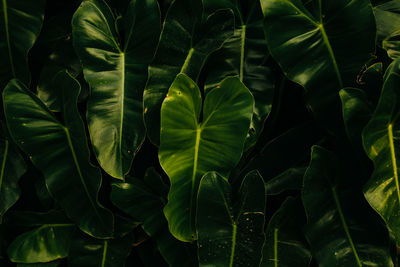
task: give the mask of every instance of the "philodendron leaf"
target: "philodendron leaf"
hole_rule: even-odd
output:
[[[160,139],[160,108],[169,88],[174,80],[176,75],[180,73],[185,73],[191,78],[196,81],[205,62],[209,54],[221,47],[224,41],[233,34],[234,20],[234,16],[230,10],[221,10],[217,11],[205,19],[202,19],[202,11],[203,9],[201,0],[177,0],[172,3],[169,9],[165,20],[155,58],[149,68],[149,78],[144,93],[144,117],[147,130],[147,134],[152,142],[158,146]]]
[[[247,86],[252,93],[255,99],[255,108],[250,131],[246,141],[246,149],[254,145],[264,126],[264,122],[271,110],[274,96],[274,88],[275,78],[271,67],[267,66],[265,63],[269,57],[269,53],[265,39],[263,27],[263,16],[259,0],[253,0],[242,2],[234,0],[204,0],[203,2],[206,13],[210,13],[215,10],[225,8],[231,8],[235,13],[235,34],[225,42],[222,47],[210,56],[206,66],[206,74],[205,91],[215,88],[221,80],[229,76],[233,76],[237,75],[242,82]]]
[[[72,234],[75,228],[74,224],[67,223],[65,224],[45,224],[35,229],[18,236],[10,245],[8,249],[8,253],[10,260],[14,262],[27,263],[48,262],[66,257],[68,256],[69,247]]]
[[[4,128],[0,132],[0,197],[0,223],[5,213],[18,199],[20,195],[20,190],[18,186],[18,181],[21,176],[26,172],[26,165],[23,159],[19,153],[13,142],[8,138],[4,132]]]
[[[382,44],[384,49],[386,50],[388,55],[391,59],[395,60],[400,57],[400,30],[393,33],[383,40]]]
[[[12,212],[7,218],[6,223],[15,226],[38,227],[34,229],[19,235],[10,245],[8,249],[8,254],[11,261],[21,263],[45,263],[66,257],[68,254],[69,246],[73,231],[76,229],[76,226],[69,221],[62,212],[54,210],[46,213],[30,212]]]
[[[101,166],[107,173],[116,178],[123,179],[125,174],[129,173],[134,156],[145,138],[145,131],[142,112],[143,112],[142,97],[147,78],[147,68],[153,57],[160,33],[160,17],[157,0],[134,0],[130,2],[126,13],[122,19],[122,26],[125,36],[124,40],[119,40],[114,26],[116,22],[111,10],[103,0],[88,0],[83,2],[79,9],[75,13],[72,21],[74,46],[82,62],[85,78],[91,86],[91,92],[88,103],[87,118],[90,136],[96,156]]]
[[[290,267],[294,266],[299,267],[308,267],[311,260],[311,253],[307,245],[302,229],[306,221],[303,207],[298,199],[292,197],[288,197],[279,209],[273,216],[270,221],[266,233],[266,238],[263,249],[263,255],[261,267]]]
[[[304,185],[302,193],[302,198],[307,216],[307,223],[305,234],[313,252],[314,256],[320,267],[331,266],[387,266],[393,267],[389,246],[389,236],[382,224],[369,208],[360,191],[359,181],[361,180],[360,171],[354,167],[352,162],[341,162],[333,153],[315,145],[312,150],[312,159],[304,177]]]
[[[80,89],[78,82],[65,72],[64,81],[60,83],[59,96],[63,104],[62,116],[63,122],[59,122],[56,118],[39,98],[28,90],[23,84],[16,80],[12,80],[7,86],[3,94],[3,101],[8,127],[14,140],[24,152],[28,154],[34,164],[43,174],[46,180],[47,187],[51,194],[65,211],[68,216],[78,225],[81,230],[91,235],[101,238],[111,237],[113,232],[113,215],[98,202],[97,197],[102,179],[100,170],[89,163],[89,151],[84,126],[76,106]]]
[[[374,7],[374,11],[376,19],[377,33],[377,44],[382,45],[382,41],[395,32],[400,30],[400,2],[397,0],[393,0],[389,1],[385,1],[379,4]]]
[[[93,238],[82,233],[76,233],[73,237],[70,247],[68,262],[68,267],[124,267],[126,259],[128,256],[132,248],[132,237],[131,235],[121,238],[102,240]]]
[[[0,20],[1,24],[0,31],[0,89],[2,90],[9,80],[13,78],[17,78],[27,84],[30,82],[30,76],[27,61],[28,52],[32,47],[36,40],[40,32],[44,18],[45,0],[38,0],[34,1],[26,0],[3,0],[0,6]]]
[[[354,146],[362,150],[361,134],[363,129],[370,119],[372,114],[373,108],[369,102],[366,94],[364,90],[353,88],[344,88],[339,92],[342,104],[343,119],[347,135]]]
[[[237,77],[226,78],[213,90],[206,95],[203,107],[200,91],[196,83],[184,74],[179,74],[171,86],[161,109],[161,135],[159,153],[159,162],[171,180],[171,186],[168,196],[168,202],[164,209],[171,233],[178,239],[184,241],[192,241],[196,239],[195,222],[195,205],[198,187],[201,177],[208,171],[218,171],[223,177],[228,177],[229,172],[238,162],[242,154],[244,141],[248,130],[253,112],[254,100],[250,92]],[[202,110],[202,121],[199,121]]]
[[[111,201],[119,208],[126,213],[141,221],[143,230],[156,242],[159,251],[168,264],[173,267],[175,266],[190,267],[195,266],[196,258],[191,244],[181,242],[174,238],[169,231],[167,221],[163,213],[163,209],[167,201],[168,188],[164,183],[160,175],[152,168],[147,170],[143,181],[136,178],[128,179],[127,183],[119,182],[112,183]]]
[[[314,8],[306,8],[302,0],[260,0],[265,18],[265,31],[269,49],[271,54],[281,67],[288,78],[304,87],[306,91],[306,99],[310,107],[321,120],[326,121],[331,119],[336,120],[340,115],[338,91],[345,86],[351,86],[355,83],[357,75],[375,50],[375,21],[372,7],[369,0],[331,0],[321,1],[313,0],[311,4]],[[349,42],[358,49],[348,49]],[[337,117],[329,117],[334,114]]]
[[[197,202],[197,222],[198,238],[199,266],[212,266],[247,267],[259,266],[261,259],[261,252],[264,239],[265,204],[266,202],[264,184],[262,179],[256,170],[246,175],[239,190],[238,200],[234,204],[231,186],[226,179],[215,172],[209,172],[204,175],[200,183]]]
[[[364,188],[364,195],[370,204],[380,215],[385,221],[388,227],[392,232],[396,238],[397,244],[400,245],[400,197],[399,174],[398,167],[400,163],[399,153],[400,154],[398,139],[400,123],[399,119],[400,111],[400,95],[398,91],[400,84],[400,60],[396,60],[390,65],[385,74],[385,79],[381,95],[376,109],[371,119],[363,131],[363,146],[368,156],[374,163],[374,171],[371,178]]]

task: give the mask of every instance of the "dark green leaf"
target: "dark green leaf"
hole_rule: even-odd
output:
[[[312,159],[304,177],[304,185],[302,193],[302,198],[307,216],[307,225],[305,233],[319,266],[323,267],[328,266],[394,266],[391,257],[389,249],[389,237],[387,232],[368,207],[360,191],[360,186],[357,185],[361,179],[359,170],[353,166],[353,162],[342,162],[332,153],[320,147],[315,146],[312,150]]]
[[[202,21],[202,11],[203,9],[201,0],[176,0],[171,5],[164,23],[160,40],[154,60],[149,68],[149,77],[144,94],[144,117],[148,135],[150,139],[154,144],[158,145],[160,136],[160,111],[162,103],[176,75],[180,73],[185,73],[191,78],[196,81],[207,58],[211,53],[221,47],[224,41],[233,35],[234,20],[232,12],[228,10],[221,10],[214,13]]]
[[[160,17],[157,0],[135,0],[130,2],[126,14],[122,19],[123,31],[125,36],[124,40],[119,40],[115,27],[115,19],[111,10],[103,0],[88,0],[83,2],[79,9],[75,13],[72,21],[74,46],[82,62],[85,78],[91,86],[91,94],[88,102],[87,119],[91,139],[97,159],[104,170],[113,177],[121,179],[129,172],[134,156],[143,142],[145,135],[145,131],[142,114],[143,110],[142,98],[147,76],[147,68],[153,57],[160,31]]]
[[[274,214],[269,223],[266,233],[266,238],[263,249],[263,255],[262,262],[260,266],[265,267],[294,267],[308,267],[311,260],[311,254],[306,244],[305,238],[303,234],[302,229],[306,221],[303,207],[299,199],[289,197],[282,205],[278,211]]]
[[[112,184],[111,199],[115,205],[128,214],[142,222],[142,227],[147,234],[154,239],[161,254],[170,266],[183,266],[191,267],[196,265],[195,252],[191,245],[183,243],[174,238],[169,231],[167,222],[163,212],[163,208],[167,201],[168,188],[163,182],[158,173],[153,169],[149,169],[146,173],[143,181],[136,178],[129,179],[128,183],[117,182]]]
[[[7,86],[3,94],[3,98],[8,127],[13,138],[23,151],[28,154],[34,164],[43,174],[46,180],[47,187],[52,195],[63,208],[68,216],[77,224],[82,231],[97,237],[111,237],[113,232],[113,216],[110,211],[101,206],[97,200],[98,191],[102,180],[100,170],[89,163],[89,152],[83,123],[79,115],[76,104],[80,89],[78,83],[71,77],[66,72],[64,82],[60,84],[59,91],[63,109],[62,116],[63,122],[58,121],[55,117],[37,96],[33,94],[22,84],[16,80],[11,81]]]
[[[194,222],[195,212],[195,202],[199,183],[202,176],[208,171],[217,171],[227,178],[230,171],[238,162],[242,153],[244,141],[249,128],[253,112],[254,100],[250,92],[237,77],[226,78],[213,90],[208,93],[202,106],[202,100],[198,86],[186,74],[179,74],[174,81],[162,106],[161,113],[161,133],[159,155],[160,164],[168,175],[171,181],[171,186],[168,197],[168,202],[164,209],[171,233],[178,239],[184,241],[191,241],[197,239]],[[198,121],[203,107],[202,122]]]
[[[198,235],[198,244],[199,260],[200,266],[217,266],[242,267],[247,266],[251,267],[258,266],[261,260],[261,253],[264,237],[265,197],[265,193],[263,181],[258,173],[255,171],[247,174],[239,190],[238,202],[234,204],[232,193],[232,189],[226,179],[215,172],[209,172],[204,175],[200,183],[198,195],[197,225]],[[238,210],[233,210],[235,206]]]
[[[33,1],[29,0],[2,0],[2,4],[0,4],[0,60],[0,88],[3,89],[7,82],[13,78],[17,78],[26,84],[30,84],[30,75],[27,62],[28,53],[37,39],[41,29],[44,17],[45,0],[37,0]]]

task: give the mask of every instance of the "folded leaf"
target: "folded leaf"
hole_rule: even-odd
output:
[[[77,109],[76,103],[80,91],[78,83],[68,74],[64,72],[64,81],[60,84],[59,93],[63,103],[62,118],[63,122],[59,122],[56,118],[39,98],[28,90],[23,84],[16,80],[12,80],[7,86],[3,94],[3,102],[8,126],[11,136],[23,151],[28,154],[34,164],[43,174],[46,180],[47,187],[52,195],[70,218],[78,225],[81,230],[89,234],[100,238],[111,237],[113,232],[113,215],[98,202],[97,197],[102,178],[99,169],[91,165],[89,161],[89,153],[84,126]]]
[[[202,101],[199,88],[194,81],[184,74],[179,74],[173,83],[161,108],[161,135],[159,153],[160,164],[171,180],[171,186],[168,196],[168,202],[164,209],[171,233],[178,239],[184,241],[192,241],[196,239],[195,223],[196,199],[198,187],[201,177],[208,171],[217,171],[226,178],[230,171],[238,162],[242,154],[244,141],[248,130],[253,112],[254,100],[250,92],[237,77],[230,77],[222,81],[218,87],[208,93],[204,101],[202,116],[202,121],[199,121],[202,108]]]
[[[154,144],[159,145],[160,140],[160,111],[162,103],[176,75],[180,73],[185,73],[191,78],[196,81],[207,58],[212,52],[220,48],[225,40],[233,34],[234,20],[233,13],[229,10],[220,10],[207,17],[206,19],[202,19],[202,11],[203,9],[201,0],[176,0],[171,4],[164,22],[160,40],[154,60],[149,68],[149,78],[144,93],[144,117],[148,135],[150,139]]]
[[[199,241],[198,239],[199,266],[217,266],[242,267],[246,266],[250,267],[259,266],[261,259],[261,252],[264,239],[265,201],[266,203],[263,180],[258,173],[255,171],[247,174],[239,190],[238,201],[234,204],[231,186],[226,179],[215,172],[209,172],[205,174],[201,180],[198,195],[197,226]],[[237,206],[237,210],[233,209]]]
[[[160,17],[157,0],[135,0],[130,2],[126,13],[123,17],[121,22],[125,38],[119,41],[119,34],[115,28],[116,21],[111,10],[103,0],[89,0],[83,2],[79,9],[75,13],[72,21],[74,46],[82,63],[85,77],[91,87],[91,92],[88,103],[87,118],[90,136],[96,156],[101,166],[107,173],[116,178],[124,179],[124,175],[129,172],[134,156],[143,142],[145,135],[145,131],[142,114],[143,110],[142,97],[147,78],[147,68],[153,57],[160,31]]]

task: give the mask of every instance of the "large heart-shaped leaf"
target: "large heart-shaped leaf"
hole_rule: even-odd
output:
[[[89,153],[84,126],[77,109],[76,104],[80,89],[78,83],[68,74],[64,73],[64,79],[59,88],[59,97],[63,102],[62,118],[63,122],[59,122],[39,98],[28,90],[23,84],[16,80],[12,80],[7,86],[3,94],[4,109],[11,136],[23,151],[28,154],[34,164],[43,174],[46,180],[47,187],[52,195],[63,208],[67,214],[79,227],[83,231],[91,235],[102,238],[112,236],[113,230],[113,216],[110,211],[101,206],[97,200],[97,195],[102,179],[100,171],[89,163]]]
[[[162,103],[173,81],[178,73],[185,73],[191,78],[196,81],[205,62],[209,54],[221,47],[224,41],[233,34],[234,20],[232,12],[228,10],[219,10],[205,19],[202,19],[202,11],[203,9],[201,0],[175,0],[169,8],[164,24],[160,40],[154,60],[149,68],[149,77],[144,94],[144,117],[148,136],[153,143],[158,145],[160,137],[160,111]]]
[[[88,102],[87,119],[91,139],[97,159],[104,170],[113,177],[123,179],[125,174],[129,172],[134,156],[144,139],[145,131],[142,114],[143,110],[142,97],[147,78],[147,68],[153,57],[160,31],[160,17],[157,0],[135,0],[130,2],[127,11],[121,22],[125,38],[119,41],[118,34],[115,28],[116,21],[111,10],[103,0],[89,0],[83,2],[81,6],[75,13],[72,21],[74,46],[82,62],[85,78],[91,86],[91,94]]]
[[[357,75],[375,50],[375,21],[372,7],[369,0],[346,0],[308,1],[306,6],[301,0],[260,0],[265,18],[265,31],[270,53],[279,64],[288,78],[304,87],[306,91],[306,97],[308,104],[318,118],[325,122],[340,118],[338,91],[345,86],[351,86],[355,83]],[[349,43],[358,49],[348,49]]]
[[[20,195],[20,190],[18,186],[18,181],[21,176],[26,172],[26,165],[23,159],[19,153],[13,142],[8,138],[4,132],[4,129],[1,129],[0,134],[0,160],[1,164],[0,175],[0,223],[5,213],[18,199]]]
[[[303,207],[298,200],[290,196],[282,205],[279,209],[273,216],[270,221],[266,233],[266,238],[263,249],[263,255],[262,262],[260,266],[265,267],[290,267],[294,266],[301,267],[308,267],[311,260],[311,254],[306,244],[305,238],[303,234],[302,229],[306,221]]]
[[[0,87],[2,90],[9,80],[13,78],[18,78],[26,84],[30,83],[30,75],[27,62],[27,58],[28,52],[32,47],[36,40],[40,32],[44,17],[45,0],[38,0],[34,1],[26,0],[3,0],[0,6],[0,78]]]
[[[335,154],[315,145],[312,150],[312,159],[304,177],[304,185],[302,193],[302,198],[307,216],[307,224],[305,233],[319,266],[394,266],[391,258],[389,246],[389,235],[378,219],[369,208],[361,193],[359,184],[361,180],[359,168],[355,167],[355,162],[347,160],[340,161]]]
[[[395,60],[385,73],[385,79],[381,95],[376,109],[371,119],[363,131],[363,146],[368,156],[374,163],[374,171],[371,178],[365,186],[364,191],[364,195],[372,207],[379,213],[395,236],[398,244],[400,244],[400,198],[399,173],[398,166],[400,162],[399,154],[400,152],[398,143],[400,122],[399,120],[400,112],[400,95],[398,89],[400,85],[400,60]]]
[[[111,200],[115,205],[128,214],[142,222],[142,227],[147,234],[154,239],[161,254],[170,266],[185,266],[190,267],[195,266],[196,259],[195,256],[196,254],[191,245],[186,243],[181,242],[174,238],[169,231],[167,222],[163,213],[163,208],[167,201],[168,188],[164,183],[160,175],[153,168],[147,170],[143,181],[137,178],[127,179],[127,183],[117,182],[112,184]]]
[[[19,226],[30,227],[37,227],[37,228],[26,232],[18,236],[10,245],[8,249],[8,254],[11,261],[21,263],[47,263],[68,256],[69,244],[74,230],[77,227],[69,221],[62,212],[54,210],[46,213],[28,212],[15,212],[10,214],[6,223]]]
[[[199,121],[202,109],[202,100],[200,90],[194,81],[184,74],[179,74],[174,81],[162,106],[161,113],[161,139],[159,151],[159,159],[162,167],[168,175],[171,181],[171,186],[168,196],[168,202],[164,209],[171,233],[178,239],[184,241],[191,241],[196,239],[195,222],[195,205],[198,186],[201,178],[206,172],[215,170],[226,178],[230,171],[238,162],[242,154],[244,141],[248,131],[253,111],[254,99],[250,92],[237,77],[226,78],[213,90],[208,93],[204,101],[202,116],[202,121]]]
[[[203,1],[206,14],[218,9],[231,8],[235,13],[235,31],[234,35],[226,41],[222,47],[210,56],[206,66],[206,74],[205,91],[210,90],[217,86],[220,81],[229,76],[237,75],[240,79],[249,89],[252,93],[255,99],[255,108],[250,131],[246,143],[247,148],[254,145],[263,128],[265,120],[271,110],[274,94],[274,86],[275,78],[273,74],[272,68],[265,64],[269,56],[267,45],[265,39],[263,27],[263,16],[259,0],[253,0],[242,2],[234,0],[220,1],[222,0],[205,0]]]
[[[237,267],[247,266],[251,267],[260,265],[262,245],[264,241],[265,202],[266,203],[264,184],[261,176],[255,171],[246,175],[239,190],[238,199],[237,203],[234,203],[231,186],[226,179],[215,172],[209,172],[205,174],[201,180],[198,193],[197,214],[198,245],[199,259],[200,266],[222,266]]]

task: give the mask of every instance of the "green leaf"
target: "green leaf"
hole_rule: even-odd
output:
[[[353,88],[343,88],[339,93],[341,98],[342,104],[343,119],[347,135],[354,146],[358,148],[362,152],[362,147],[361,134],[363,129],[370,119],[372,114],[373,108],[369,102],[366,94],[364,90]]]
[[[38,97],[30,92],[23,84],[16,80],[12,80],[7,86],[3,94],[3,102],[9,130],[14,140],[24,152],[28,154],[34,164],[43,174],[46,180],[47,187],[52,195],[70,218],[78,225],[81,230],[89,234],[100,238],[111,237],[113,232],[113,215],[98,202],[97,197],[102,178],[100,170],[89,163],[89,153],[84,126],[77,109],[76,104],[80,89],[78,82],[65,72],[64,82],[60,83],[59,93],[63,103],[62,122],[58,121],[55,117]]]
[[[265,18],[265,31],[269,49],[271,54],[281,67],[287,77],[305,88],[307,103],[323,123],[328,123],[332,120],[336,120],[340,115],[338,91],[345,86],[352,86],[355,82],[355,78],[375,50],[375,21],[372,7],[369,0],[351,0],[311,1],[314,8],[308,8],[299,0],[260,0]],[[349,43],[350,43],[358,49],[349,49]]]
[[[137,178],[129,179],[129,183],[117,182],[112,184],[111,199],[114,204],[124,212],[141,221],[143,230],[156,242],[158,249],[163,257],[170,266],[185,266],[190,267],[195,266],[196,259],[195,257],[196,253],[190,244],[181,242],[174,238],[169,231],[167,221],[163,213],[163,209],[167,201],[168,188],[164,183],[160,175],[152,168],[147,170],[143,181]]]
[[[68,263],[68,267],[124,267],[126,259],[128,256],[132,248],[132,235],[129,235],[123,238],[103,240],[96,239],[78,232],[73,238],[69,252]]]
[[[238,1],[205,0],[203,1],[206,14],[218,9],[230,8],[234,11],[236,16],[234,36],[228,39],[221,48],[215,52],[210,56],[205,69],[206,73],[205,91],[211,90],[217,86],[220,81],[229,76],[233,76],[237,75],[242,82],[247,86],[252,93],[255,99],[255,108],[250,131],[246,141],[246,148],[253,146],[257,140],[264,126],[264,122],[271,111],[274,94],[274,88],[275,78],[271,67],[267,66],[265,63],[269,57],[269,53],[265,39],[263,27],[263,16],[259,0],[250,0],[242,4]]]
[[[363,144],[365,151],[368,156],[374,163],[374,171],[370,179],[364,188],[364,194],[369,203],[380,215],[385,221],[388,227],[393,233],[396,238],[397,244],[400,245],[400,202],[399,175],[398,166],[400,163],[398,156],[400,154],[398,141],[399,135],[400,96],[398,90],[400,83],[400,61],[396,60],[390,65],[385,74],[385,79],[380,99],[377,107],[371,119],[363,131]]]
[[[76,228],[61,212],[56,211],[52,211],[47,213],[23,212],[14,213],[12,218],[9,222],[31,226],[40,227],[24,233],[18,236],[8,247],[8,254],[11,261],[21,263],[41,263],[48,262],[67,257],[72,234]]]
[[[393,33],[383,40],[382,44],[384,49],[386,50],[388,55],[391,59],[395,60],[400,57],[400,30]]]
[[[265,203],[266,202],[264,184],[262,179],[258,173],[255,171],[247,174],[239,190],[238,201],[234,204],[231,186],[224,177],[215,172],[209,172],[204,175],[200,183],[198,195],[198,200],[197,221],[199,262],[200,266],[223,266],[236,267],[248,266],[250,267],[259,266],[261,259],[261,252],[264,239]]]
[[[354,162],[341,162],[333,153],[315,145],[312,150],[312,159],[304,177],[304,185],[302,193],[302,198],[307,216],[307,224],[305,233],[319,266],[394,266],[391,257],[389,247],[389,235],[378,219],[369,208],[360,191],[359,183],[361,179],[359,169],[354,166]]]
[[[202,11],[203,9],[201,0],[177,0],[172,3],[169,9],[166,17],[154,61],[152,63],[149,68],[149,76],[144,93],[144,117],[147,130],[147,134],[152,142],[157,145],[160,143],[160,111],[162,103],[169,89],[177,74],[182,73],[186,74],[192,79],[196,81],[208,56],[214,51],[220,48],[225,40],[233,35],[234,22],[234,18],[231,10],[220,10],[202,20]]]
[[[41,29],[44,17],[45,0],[38,0],[34,1],[26,0],[2,0],[0,7],[0,59],[0,89],[3,89],[6,84],[13,78],[17,78],[26,84],[30,84],[30,76],[27,59],[28,53],[37,39]]]
[[[374,7],[374,13],[376,18],[377,34],[377,44],[379,45],[383,44],[381,42],[389,36],[400,29],[400,2],[397,0],[393,0],[391,1],[387,1],[380,3]]]
[[[374,64],[373,64],[367,68],[365,70],[359,77],[358,82],[363,90],[365,91],[370,102],[375,106],[376,106],[380,96],[383,83],[383,63],[379,62]]]
[[[20,195],[20,190],[18,185],[18,181],[22,175],[26,172],[27,168],[25,163],[14,144],[6,135],[4,132],[4,129],[1,129],[0,136],[0,161],[1,165],[0,174],[0,223],[6,211],[19,199]]]
[[[226,178],[232,168],[237,164],[242,154],[244,141],[248,130],[253,112],[254,100],[250,92],[237,77],[226,78],[213,90],[206,95],[204,102],[201,123],[199,120],[202,109],[202,100],[198,86],[186,74],[179,74],[171,86],[161,109],[161,133],[159,153],[160,164],[171,180],[171,186],[168,196],[168,202],[164,209],[171,233],[178,239],[184,241],[192,241],[196,239],[195,222],[195,204],[198,187],[201,177],[208,171],[217,171]]]
[[[116,178],[121,179],[129,172],[134,157],[144,140],[145,132],[142,114],[143,110],[142,97],[147,78],[147,68],[153,57],[160,31],[160,17],[157,0],[135,0],[130,2],[126,13],[122,20],[122,26],[125,38],[120,41],[114,26],[116,21],[111,10],[103,0],[88,0],[83,2],[79,9],[75,13],[72,21],[74,46],[83,65],[84,75],[91,87],[91,94],[88,101],[87,118],[90,136],[96,156],[101,166],[107,173]]]
[[[299,199],[288,197],[283,203],[279,210],[274,214],[269,223],[266,232],[266,238],[263,249],[263,255],[262,262],[260,266],[265,267],[290,267],[294,266],[301,267],[308,267],[311,260],[311,254],[308,248],[302,229],[306,221],[303,207]]]

